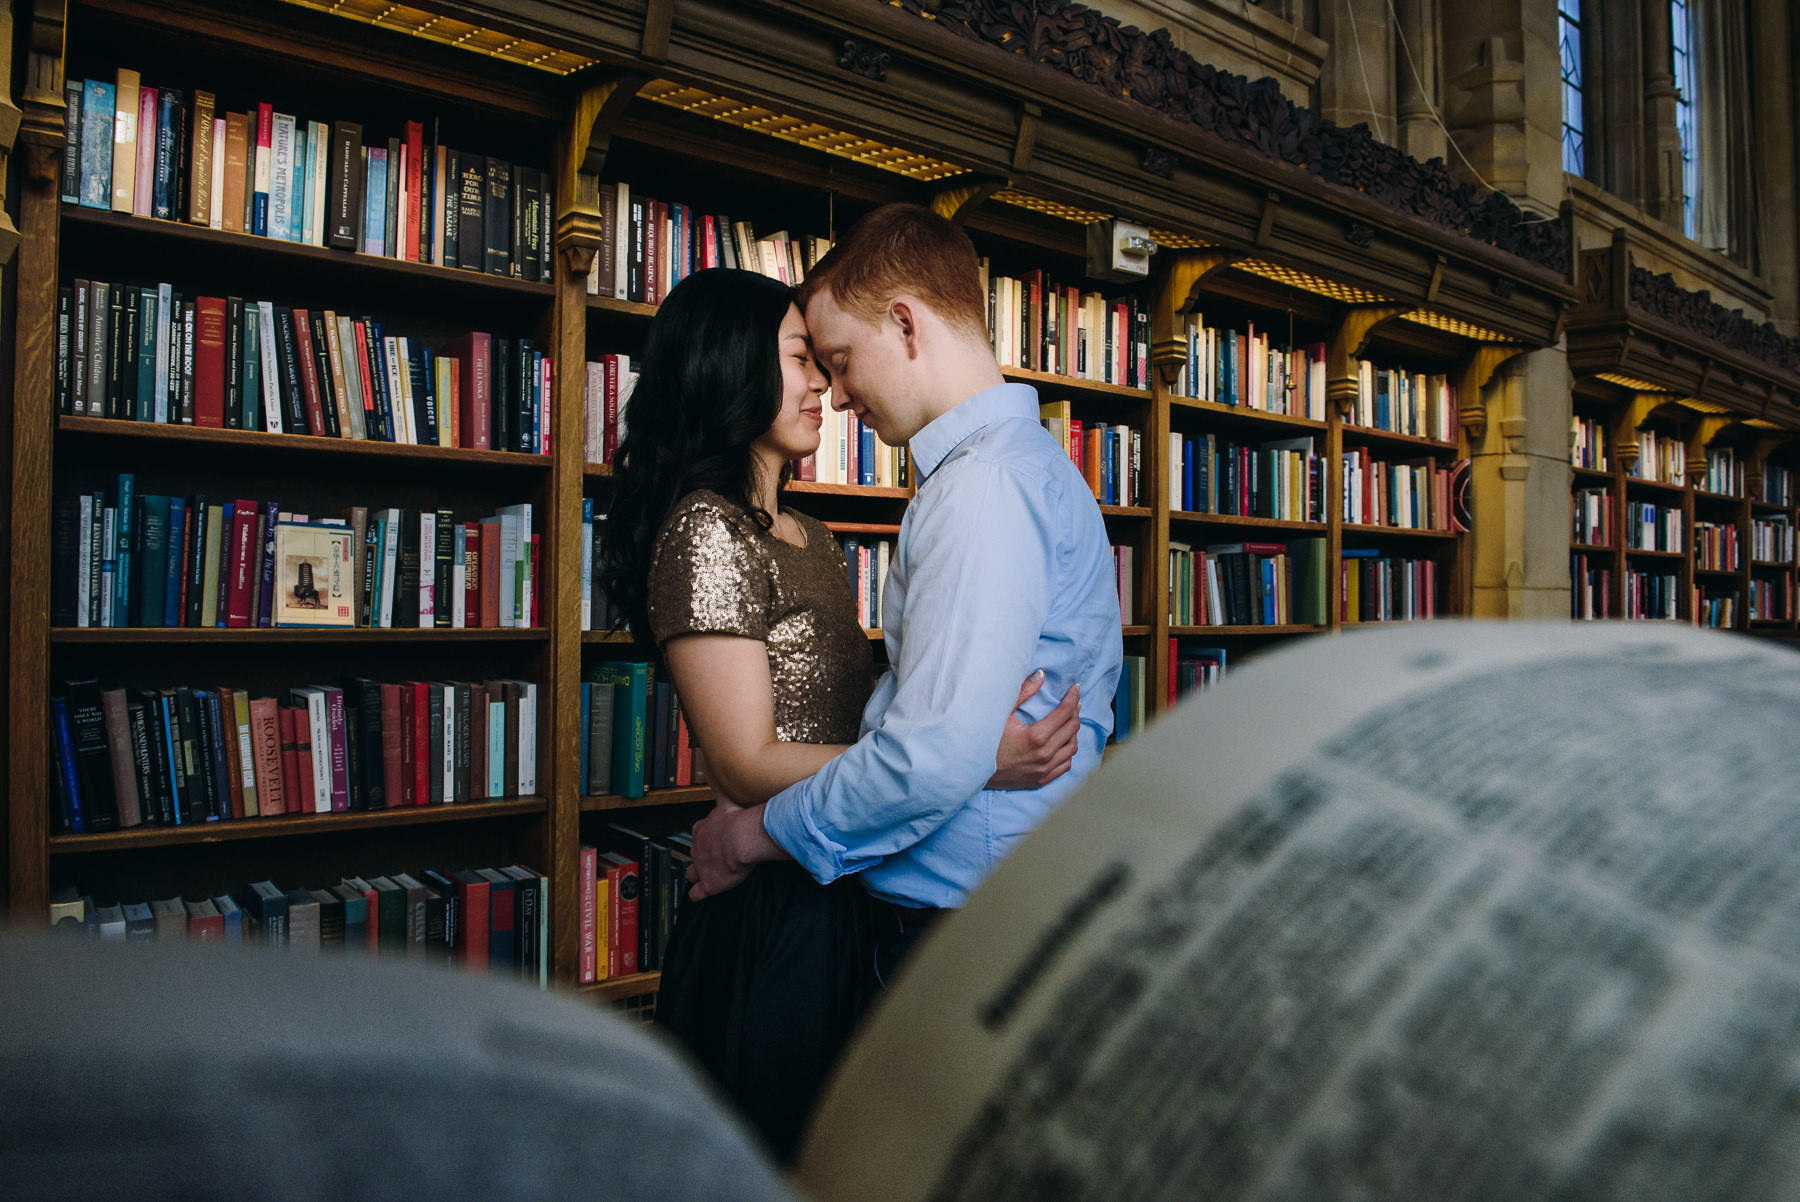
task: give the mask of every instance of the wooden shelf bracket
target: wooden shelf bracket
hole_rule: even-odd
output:
[[[571,272],[585,277],[604,242],[604,224],[599,209],[599,180],[613,133],[630,101],[648,80],[646,74],[622,73],[603,79],[597,78],[582,90],[558,138],[556,182],[557,190],[556,241]]]

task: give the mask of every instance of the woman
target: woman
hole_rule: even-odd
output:
[[[791,462],[818,449],[827,379],[813,359],[804,321],[787,287],[754,273],[715,268],[697,273],[672,290],[651,326],[618,457],[617,488],[602,546],[603,582],[636,636],[659,646],[714,785],[739,804],[757,804],[813,773],[855,740],[873,681],[873,659],[848,584],[843,554],[825,526],[778,504]],[[795,864],[760,865],[740,887],[688,907],[665,954],[656,1020],[685,1043],[784,1160],[790,1157],[813,1100],[875,986],[869,897],[853,878],[821,887]],[[995,781],[1033,788],[1059,773],[1010,721]]]

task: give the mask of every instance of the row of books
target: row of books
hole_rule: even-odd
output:
[[[1764,462],[1760,491],[1756,498],[1763,503],[1785,507],[1793,504],[1794,491],[1793,486],[1794,473],[1790,467],[1770,462]]]
[[[554,192],[549,172],[446,147],[421,121],[404,121],[400,136],[365,146],[360,122],[303,120],[260,102],[242,112],[221,112],[211,91],[145,86],[137,70],[119,68],[114,80],[68,80],[61,195],[66,203],[289,241],[535,281],[550,280]]]
[[[1702,585],[1696,589],[1694,615],[1696,626],[1715,629],[1734,629],[1738,623],[1741,605],[1738,591],[1734,588],[1722,588],[1706,585]]]
[[[547,988],[550,902],[548,876],[521,864],[504,867],[345,877],[332,886],[283,888],[271,879],[247,883],[218,895],[176,896],[147,902],[115,903],[64,885],[52,894],[50,916],[53,929],[79,931],[100,940],[200,943],[400,959],[440,965],[457,964],[475,973],[518,976]]]
[[[1631,474],[1634,478],[1676,485],[1686,485],[1686,445],[1683,439],[1654,430],[1640,429],[1636,435],[1639,455]]]
[[[1342,520],[1348,523],[1406,529],[1447,531],[1452,529],[1451,494],[1452,470],[1429,458],[1390,464],[1373,458],[1365,448],[1355,448],[1342,452],[1343,494]]]
[[[759,238],[751,222],[699,211],[690,205],[651,199],[625,180],[600,185],[599,207],[602,223],[602,243],[587,277],[587,294],[654,305],[660,304],[674,286],[698,270],[720,267],[753,271],[788,285],[797,285],[832,245],[829,238],[779,231]]]
[[[1736,525],[1697,521],[1694,525],[1694,537],[1696,565],[1699,569],[1713,571],[1736,571],[1740,567],[1738,533]]]
[[[1627,548],[1668,552],[1679,552],[1685,549],[1685,514],[1680,506],[1669,506],[1643,502],[1628,502],[1624,511],[1625,544]]]
[[[1792,564],[1796,557],[1796,545],[1793,524],[1786,515],[1769,517],[1753,517],[1751,525],[1751,556],[1754,561]]]
[[[1206,691],[1223,682],[1227,667],[1227,649],[1222,647],[1188,647],[1180,640],[1172,638],[1168,641],[1169,649],[1169,699],[1172,703],[1192,693]]]
[[[1120,745],[1127,743],[1144,728],[1146,720],[1146,692],[1149,686],[1146,657],[1126,654],[1123,659],[1113,702],[1114,727],[1108,743]]]
[[[1629,620],[1674,620],[1679,617],[1680,585],[1678,573],[1661,569],[1641,569],[1628,566],[1625,574],[1624,617]]]
[[[1700,487],[1707,492],[1738,497],[1744,496],[1745,487],[1745,465],[1738,460],[1735,449],[1728,446],[1708,447],[1706,453],[1707,469],[1705,478]]]
[[[1593,557],[1581,552],[1573,552],[1571,556],[1571,617],[1576,620],[1608,619],[1615,616],[1612,606],[1610,559],[1603,557]]]
[[[1572,494],[1572,541],[1580,544],[1603,547],[1612,545],[1611,532],[1615,516],[1615,503],[1610,488],[1590,487],[1575,490]]]
[[[647,790],[706,784],[704,755],[694,741],[672,681],[658,679],[657,665],[640,661],[595,660],[585,668],[579,696],[578,751],[580,796],[618,795],[631,798],[643,797]]]
[[[819,451],[801,458],[795,466],[794,479],[807,482],[883,487],[909,487],[911,482],[909,450],[905,446],[895,447],[886,444],[875,432],[851,412],[834,410],[828,391],[824,398]]]
[[[1180,542],[1170,542],[1169,624],[1173,626],[1323,625],[1326,621],[1326,544],[1323,538],[1299,538],[1288,543],[1250,542],[1196,547]]]
[[[1169,437],[1169,502],[1176,510],[1297,521],[1326,521],[1324,463],[1311,436],[1244,445],[1212,434],[1189,436],[1173,432]]]
[[[1358,392],[1346,421],[1349,425],[1447,442],[1456,442],[1459,435],[1456,398],[1447,376],[1380,368],[1365,359],[1358,362]]]
[[[1084,421],[1074,417],[1071,401],[1060,400],[1040,403],[1040,423],[1061,446],[1086,481],[1099,504],[1130,506],[1143,505],[1145,494],[1142,473],[1142,432],[1127,425]]]
[[[622,620],[621,612],[607,594],[599,575],[603,537],[607,515],[597,511],[595,498],[584,496],[582,504],[582,557],[580,565],[582,585],[580,613],[582,631],[608,631],[617,627]]]
[[[143,825],[176,826],[297,814],[323,814],[530,796],[536,792],[538,685],[522,680],[381,682],[359,677],[346,686],[296,685],[281,699],[234,688],[101,689],[96,680],[71,681],[52,700],[52,745],[56,752],[51,819],[58,833],[100,832]]]
[[[625,433],[628,402],[637,382],[638,373],[634,361],[626,355],[604,354],[587,363],[584,385],[584,424],[583,439],[584,463],[613,464],[617,458],[617,448]]]
[[[120,473],[112,490],[59,497],[52,506],[52,624],[61,627],[230,628],[315,627],[443,628],[537,626],[539,549],[529,502],[506,507],[479,521],[458,522],[453,510],[371,509],[358,506],[326,519],[287,511],[276,501],[139,494],[133,473]]]
[[[1142,389],[1149,389],[1149,318],[1135,297],[1111,298],[1055,282],[1043,271],[1034,269],[1014,278],[993,273],[988,259],[979,261],[980,285],[986,298],[989,339],[999,365]]]
[[[1750,588],[1749,616],[1751,620],[1784,621],[1791,620],[1796,613],[1795,602],[1796,587],[1794,579],[1786,573],[1776,577],[1751,576]]]
[[[1296,347],[1277,346],[1267,331],[1258,332],[1255,323],[1247,323],[1245,330],[1208,326],[1200,313],[1185,315],[1183,333],[1187,353],[1175,381],[1174,396],[1324,422],[1326,418],[1325,344],[1317,343]]]
[[[691,839],[683,833],[658,839],[618,823],[607,824],[597,844],[582,843],[579,850],[578,982],[585,983],[660,969],[669,940],[687,905],[686,871],[691,861]]]
[[[845,556],[850,591],[855,603],[860,625],[868,630],[882,627],[882,605],[885,586],[896,543],[893,537],[869,534],[839,533],[836,539]]]
[[[1370,622],[1432,619],[1438,616],[1437,598],[1438,567],[1434,560],[1387,555],[1374,549],[1344,549],[1340,573],[1340,620],[1347,622]]]
[[[434,349],[406,336],[388,335],[376,319],[231,297],[184,296],[166,283],[143,287],[79,278],[59,290],[56,354],[58,411],[69,415],[421,445],[549,453],[554,365],[529,339],[512,339],[472,330]]]
[[[1572,420],[1571,466],[1604,472],[1611,470],[1607,441],[1607,424],[1601,420],[1577,415]]]

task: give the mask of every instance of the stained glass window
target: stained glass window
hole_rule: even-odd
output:
[[[1696,105],[1698,95],[1695,83],[1696,75],[1695,0],[1671,0],[1672,67],[1678,92],[1677,121],[1681,146],[1681,180],[1683,224],[1684,233],[1691,238],[1696,235],[1696,207],[1698,166]]]
[[[1563,165],[1565,172],[1585,176],[1585,147],[1583,101],[1583,81],[1581,69],[1581,39],[1580,0],[1559,0],[1559,29],[1563,106]]]

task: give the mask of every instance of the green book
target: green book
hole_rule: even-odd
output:
[[[588,681],[618,686],[614,689],[613,746],[611,787],[618,795],[632,798],[641,797],[645,794],[647,744],[650,713],[651,671],[649,663],[620,661],[597,661],[586,672]]]
[[[1289,541],[1289,554],[1292,560],[1294,596],[1292,603],[1292,621],[1302,625],[1323,625],[1327,623],[1328,605],[1328,576],[1326,566],[1326,540],[1322,538],[1300,538]]]

